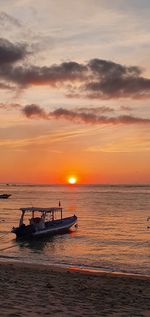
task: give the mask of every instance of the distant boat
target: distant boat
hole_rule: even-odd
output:
[[[11,232],[15,234],[17,238],[25,238],[23,239],[38,238],[43,236],[47,236],[68,232],[77,222],[77,216],[75,215],[69,217],[63,218],[63,211],[61,207],[42,208],[32,207],[29,207],[25,208],[20,208],[21,212],[21,215],[18,227],[13,227]],[[24,219],[25,213],[31,213],[32,216],[29,220],[29,224],[24,224]],[[56,219],[56,214],[58,215],[59,213],[59,217],[60,218]]]
[[[8,199],[11,195],[12,194],[0,194],[0,199]]]

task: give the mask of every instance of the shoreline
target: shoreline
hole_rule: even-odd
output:
[[[62,268],[54,266],[16,262],[12,261],[9,263],[5,261],[0,261],[0,287],[2,291],[0,293],[0,305],[1,317],[44,317],[48,316],[61,317],[102,317],[106,316],[121,317],[137,316],[150,317],[150,303],[149,299],[150,289],[150,280],[142,276],[130,276],[123,274],[119,274],[100,272],[91,272],[67,268]]]
[[[149,280],[150,282],[150,275],[144,275],[137,273],[133,273],[112,271],[98,270],[90,268],[82,268],[75,266],[65,266],[57,264],[48,264],[34,263],[22,261],[23,262],[16,260],[7,258],[7,261],[4,256],[3,260],[1,257],[0,260],[0,266],[3,265],[11,265],[17,267],[26,268],[30,268],[43,270],[47,270],[59,272],[67,272],[65,271],[75,272],[83,274],[99,276],[121,277],[122,277],[141,280]]]
[[[150,275],[145,274],[145,275],[137,273],[133,273],[114,271],[108,271],[96,269],[88,268],[83,268],[75,266],[68,266],[66,265],[64,266],[60,264],[52,264],[34,263],[22,261],[14,260],[16,259],[11,259],[3,257],[3,258],[4,259],[0,258],[0,266],[3,265],[12,265],[17,267],[32,268],[34,269],[49,270],[64,272],[68,271],[73,272],[77,272],[83,274],[101,276],[105,276],[120,277],[124,277],[133,279],[144,280],[150,280]]]

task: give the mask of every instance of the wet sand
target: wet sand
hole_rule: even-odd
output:
[[[146,277],[117,274],[97,273],[77,271],[77,270],[62,269],[54,267],[14,263],[8,263],[0,262],[0,317],[36,317],[40,316],[69,317],[85,316],[89,317],[100,316],[113,316],[130,317],[134,316],[139,317],[141,316],[146,317],[150,317],[150,278]]]

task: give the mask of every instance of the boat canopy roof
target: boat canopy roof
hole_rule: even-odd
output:
[[[46,208],[32,207],[28,207],[24,208],[20,208],[20,210],[23,212],[35,212],[35,211],[43,213],[43,212],[50,213],[60,211],[62,211],[62,208],[60,207],[54,207]]]

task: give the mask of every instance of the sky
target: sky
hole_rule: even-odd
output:
[[[150,0],[144,0],[75,0],[0,0],[0,182],[25,183],[61,184],[67,182],[68,177],[75,176],[79,184],[113,184],[150,183],[150,26]]]

